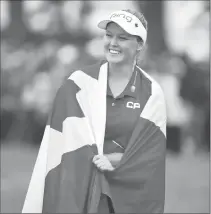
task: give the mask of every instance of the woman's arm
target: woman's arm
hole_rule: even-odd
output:
[[[112,165],[112,166],[116,167],[121,160],[123,155],[123,153],[112,153],[108,154],[104,154],[108,159],[111,163]]]
[[[113,171],[117,165],[120,161],[123,155],[123,153],[111,153],[109,154],[99,155],[95,155],[93,158],[93,162],[97,168],[101,170],[102,171]]]

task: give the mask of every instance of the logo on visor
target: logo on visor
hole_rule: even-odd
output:
[[[128,16],[124,14],[119,13],[115,13],[111,15],[110,19],[113,18],[117,17],[121,17],[127,20],[127,22],[131,22],[132,21],[132,17]]]

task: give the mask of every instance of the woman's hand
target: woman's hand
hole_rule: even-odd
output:
[[[93,159],[93,162],[98,169],[102,171],[113,171],[115,169],[112,165],[108,158],[106,156],[102,155],[95,155]]]

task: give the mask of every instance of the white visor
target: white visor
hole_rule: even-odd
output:
[[[122,10],[114,12],[109,16],[109,18],[100,22],[99,21],[98,27],[102,29],[106,29],[108,23],[113,22],[114,22],[120,26],[122,28],[129,34],[139,36],[143,41],[145,44],[147,37],[147,32],[145,28],[141,22],[137,17],[130,13],[125,11],[120,11]]]

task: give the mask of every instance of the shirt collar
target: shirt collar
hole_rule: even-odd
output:
[[[138,92],[137,91],[138,85],[140,81],[139,82],[140,77],[139,79],[139,74],[140,74],[137,67],[135,65],[134,71],[125,89],[120,95],[115,98],[119,99],[117,98],[123,98],[125,96],[129,96],[135,98],[139,97],[138,96]],[[113,95],[109,86],[108,79],[107,77],[107,95],[114,97],[113,96]],[[135,90],[134,93],[131,89],[132,86],[135,86]],[[136,77],[136,82],[135,80]]]

